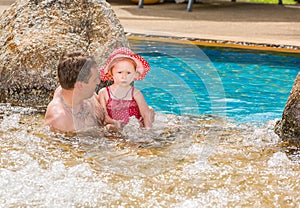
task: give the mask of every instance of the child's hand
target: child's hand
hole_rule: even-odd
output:
[[[114,120],[114,126],[119,129],[123,128],[123,123],[122,125],[123,121],[124,120]]]

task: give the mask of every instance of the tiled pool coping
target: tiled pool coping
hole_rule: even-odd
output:
[[[133,40],[151,40],[156,41],[173,42],[187,44],[192,44],[204,46],[219,47],[228,47],[232,48],[249,49],[255,50],[272,51],[277,52],[296,53],[300,54],[300,46],[282,45],[274,44],[256,43],[236,41],[220,40],[201,39],[193,38],[179,37],[169,36],[165,36],[151,35],[135,33],[126,33],[127,38]]]

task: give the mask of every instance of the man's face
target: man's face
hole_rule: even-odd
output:
[[[92,97],[95,91],[96,87],[100,82],[100,78],[99,73],[96,67],[93,67],[91,70],[91,76],[88,81],[88,83],[82,83],[83,85],[83,92],[84,90],[83,94],[85,95],[85,98],[89,98]]]

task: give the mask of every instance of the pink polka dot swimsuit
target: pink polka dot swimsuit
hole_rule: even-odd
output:
[[[106,87],[109,98],[107,103],[106,106],[108,114],[112,119],[119,120],[123,120],[122,124],[126,125],[129,121],[130,116],[135,116],[139,121],[142,118],[140,113],[139,108],[133,96],[134,92],[134,88],[132,86],[132,99],[130,100],[124,100],[112,99],[110,91],[108,87]]]

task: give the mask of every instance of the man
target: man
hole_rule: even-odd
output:
[[[55,91],[53,99],[48,105],[45,116],[45,125],[51,127],[51,129],[66,132],[81,130],[83,130],[97,126],[102,126],[104,121],[104,115],[103,110],[96,98],[95,90],[100,81],[96,63],[93,57],[84,54],[80,52],[75,52],[63,56],[58,66],[58,75],[60,86]]]

